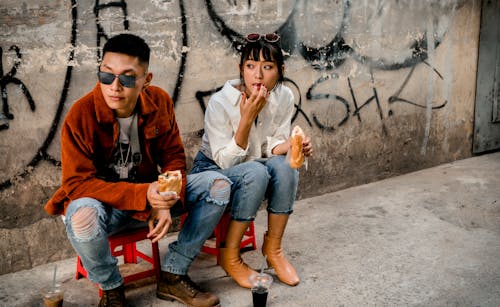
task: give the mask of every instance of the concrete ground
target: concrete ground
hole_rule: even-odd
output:
[[[269,294],[268,306],[500,306],[500,152],[462,160],[409,174],[316,197],[297,201],[284,240],[284,249],[301,276],[301,283],[296,287],[285,286],[275,278]],[[0,306],[42,306],[39,289],[51,283],[54,266],[57,265],[57,282],[61,283],[65,292],[64,306],[96,306],[99,300],[97,288],[86,279],[74,280],[75,257],[28,270],[0,276]],[[201,253],[190,270],[191,278],[219,296],[223,306],[252,306],[250,290],[238,287],[215,262],[215,257]],[[132,306],[181,306],[181,304],[159,300],[155,296],[154,279],[148,283],[127,289],[127,296]],[[266,214],[261,210],[255,223],[259,247],[266,227]],[[258,250],[244,253],[243,259],[253,267],[260,267],[262,256]],[[161,241],[160,250],[164,254],[169,242],[175,239],[176,233]],[[267,269],[267,273],[274,274],[273,270]]]

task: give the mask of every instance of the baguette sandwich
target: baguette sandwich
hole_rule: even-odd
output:
[[[289,160],[290,166],[291,167],[296,169],[301,167],[304,162],[305,157],[303,151],[303,142],[305,135],[302,129],[298,125],[293,128],[291,135],[291,148]]]
[[[180,170],[174,171],[167,171],[159,175],[158,178],[159,188],[158,188],[161,195],[168,195],[174,193],[179,196],[182,188],[182,174]]]

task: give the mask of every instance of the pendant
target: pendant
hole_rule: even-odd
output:
[[[128,179],[128,167],[126,166],[119,166],[118,168],[119,174],[119,178],[122,179]]]

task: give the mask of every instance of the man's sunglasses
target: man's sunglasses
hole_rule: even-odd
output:
[[[268,42],[273,43],[279,41],[280,37],[278,34],[272,33],[267,34],[251,33],[252,34],[248,34],[245,39],[249,42],[256,42],[262,39]]]
[[[97,73],[99,81],[103,84],[109,85],[113,83],[116,77],[118,77],[120,84],[125,87],[129,88],[133,88],[135,87],[137,76],[121,75],[123,74],[117,75],[107,72],[100,71]]]

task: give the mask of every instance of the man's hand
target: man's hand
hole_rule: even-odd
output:
[[[178,195],[167,195],[163,196],[159,194],[158,187],[158,182],[156,181],[149,185],[147,193],[147,198],[148,202],[153,208],[160,209],[169,209],[178,201],[179,197]]]
[[[150,217],[148,221],[149,230],[150,230],[147,236],[154,243],[158,241],[166,235],[170,226],[172,222],[171,214],[169,209],[162,209],[152,208]]]

